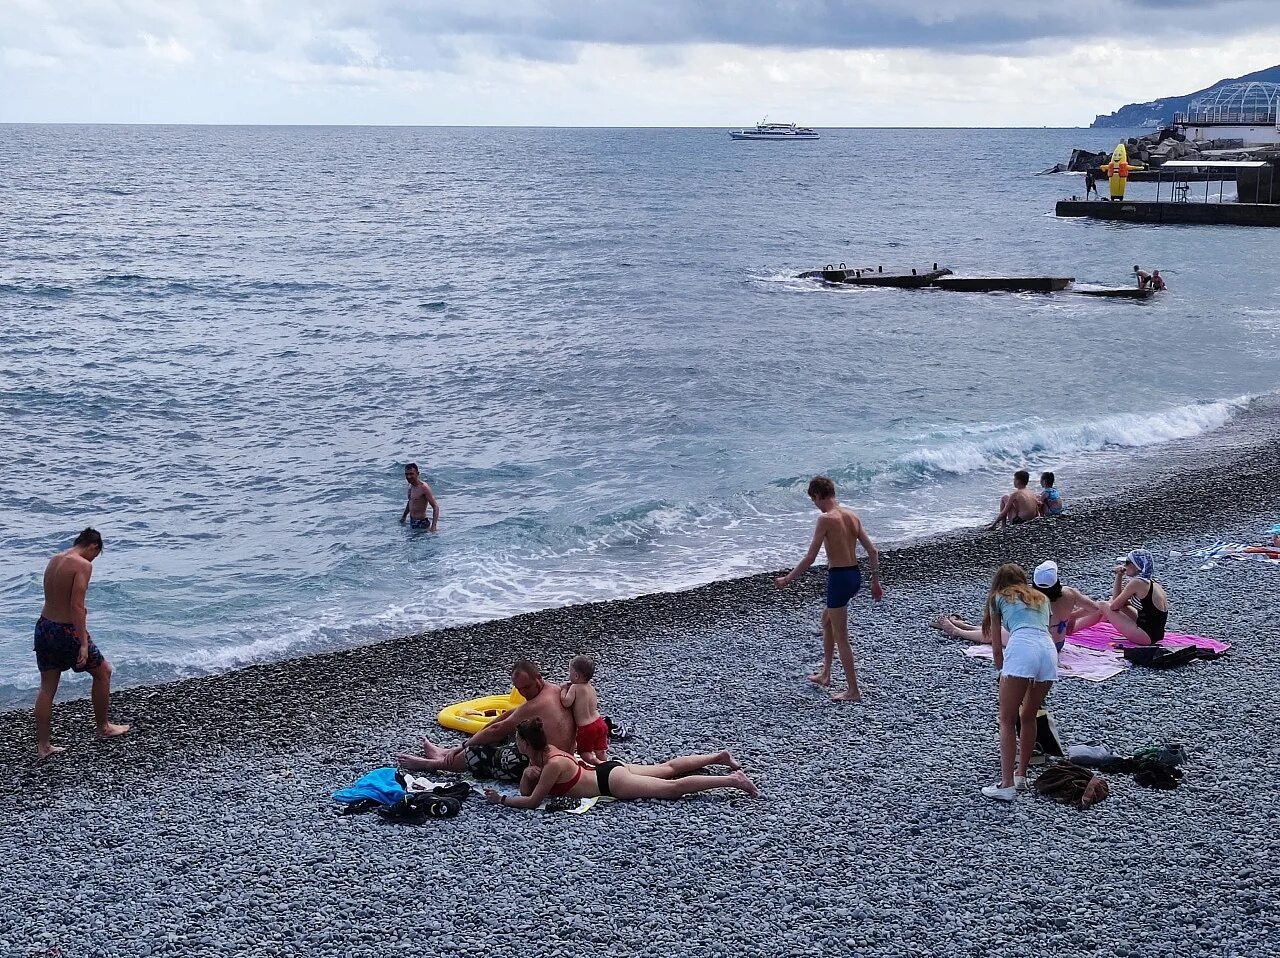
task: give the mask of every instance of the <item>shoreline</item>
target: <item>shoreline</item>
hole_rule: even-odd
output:
[[[1280,465],[1280,411],[1264,411],[1215,431],[1213,445],[1229,462],[1204,463],[1205,437],[1172,441],[1145,465],[1155,477],[1143,489],[1073,500],[1066,515],[995,533],[971,527],[918,538],[882,550],[888,603],[903,595],[903,585],[949,578],[959,565],[993,570],[1002,560],[1033,564],[1052,554],[1062,566],[1097,551],[1118,554],[1153,536],[1208,535],[1214,522],[1236,524],[1241,516],[1267,517],[1274,508],[1272,479]],[[691,612],[710,614],[710,625],[730,607],[752,602],[764,613],[774,606],[809,608],[820,594],[822,567],[776,596],[771,581],[777,570],[717,581],[678,591],[567,605],[403,636],[356,647],[305,654],[160,684],[131,686],[113,693],[113,708],[127,721],[134,715],[145,715],[147,722],[167,705],[177,714],[191,715],[186,704],[215,692],[227,703],[244,701],[235,688],[240,682],[297,711],[321,694],[338,693],[348,677],[359,689],[364,671],[382,668],[407,695],[411,678],[431,684],[427,662],[479,677],[485,665],[472,654],[477,649],[492,650],[491,670],[501,676],[505,662],[521,657],[531,635],[561,636],[585,624],[612,626],[592,640],[603,643],[620,633],[642,634],[646,620]],[[88,695],[57,701],[54,722],[73,725],[88,720]],[[30,706],[0,710],[0,756],[17,725],[30,720]],[[1220,482],[1223,471],[1234,467],[1237,471],[1230,486]],[[474,694],[490,694],[492,681]]]
[[[1115,451],[1105,460],[1086,462],[1072,480],[1068,517],[1082,518],[1096,510],[1108,510],[1131,494],[1124,489],[1109,493],[1098,490],[1131,483],[1136,489],[1153,482],[1171,482],[1188,473],[1206,472],[1205,459],[1222,454],[1248,458],[1250,450],[1264,457],[1270,447],[1280,442],[1280,390],[1249,397],[1250,406],[1238,417],[1208,433]],[[174,687],[234,674],[334,656],[471,630],[482,630],[534,616],[556,613],[573,615],[573,610],[647,601],[657,596],[695,595],[704,590],[771,578],[777,570],[715,579],[695,585],[617,598],[594,599],[460,623],[356,645],[323,645],[311,652],[300,648],[293,653],[178,678],[122,684],[117,673],[113,700],[135,693]],[[919,552],[982,541],[988,535],[981,525],[948,528],[935,534],[906,533],[898,537],[876,537],[882,551],[909,556]],[[22,690],[11,686],[0,700],[0,724],[12,713],[29,713],[38,686],[34,684]],[[62,683],[56,708],[89,700],[89,683]],[[807,542],[797,538],[792,553],[798,558]],[[992,498],[1003,491],[1002,487],[991,491]]]

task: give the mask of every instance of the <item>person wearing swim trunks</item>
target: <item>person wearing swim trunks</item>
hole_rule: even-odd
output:
[[[872,596],[878,602],[883,596],[879,575],[879,557],[877,549],[854,511],[841,505],[837,499],[834,482],[826,476],[816,476],[810,481],[807,492],[811,500],[821,513],[808,552],[798,565],[787,574],[774,580],[777,589],[783,589],[811,567],[820,551],[825,549],[828,563],[825,610],[822,617],[824,652],[822,669],[809,677],[811,682],[824,687],[830,686],[834,651],[838,649],[848,685],[845,691],[832,695],[834,701],[862,701],[857,679],[856,664],[849,638],[847,605],[861,589],[862,575],[857,556],[857,544],[862,543],[870,570]]]
[[[129,725],[113,724],[109,720],[111,666],[94,643],[88,630],[86,599],[94,561],[103,551],[102,537],[95,529],[86,528],[76,538],[71,548],[57,554],[49,562],[43,576],[44,605],[34,631],[34,650],[40,675],[40,686],[34,706],[38,757],[44,759],[65,749],[51,742],[52,708],[63,671],[88,672],[92,677],[91,697],[99,739],[121,736],[131,730]]]
[[[511,740],[519,723],[532,718],[540,719],[548,739],[557,749],[572,754],[575,748],[576,730],[572,711],[562,705],[559,687],[545,681],[533,661],[520,660],[513,667],[511,677],[512,685],[526,701],[468,738],[462,745],[449,749],[423,738],[423,755],[403,753],[395,756],[399,766],[414,771],[445,771],[461,774],[469,771],[477,777],[511,781],[522,780],[527,762]]]
[[[591,683],[595,673],[595,663],[588,656],[577,656],[570,662],[569,681],[560,687],[562,705],[572,710],[576,726],[576,749],[581,758],[593,766],[608,760],[607,752],[609,731],[608,726],[598,709],[598,697],[596,691]]]
[[[486,799],[495,804],[522,809],[536,809],[548,798],[567,796],[578,798],[606,797],[623,801],[649,798],[671,800],[690,794],[721,788],[734,788],[754,797],[760,793],[729,751],[673,758],[658,765],[634,765],[612,760],[593,767],[550,743],[540,719],[534,718],[520,723],[516,730],[516,745],[529,764],[529,775],[522,781],[520,796],[509,796],[492,789],[485,790]],[[717,764],[731,770],[723,775],[695,774]]]
[[[1042,490],[1038,498],[1038,511],[1041,516],[1059,516],[1064,512],[1065,506],[1060,493],[1054,486],[1056,481],[1054,472],[1046,471],[1041,474],[1040,481]]]
[[[987,528],[992,531],[998,527],[1004,528],[1007,524],[1021,524],[1039,517],[1039,503],[1036,497],[1027,487],[1029,483],[1029,474],[1027,470],[1020,469],[1015,472],[1013,479],[1014,492],[1001,497],[999,514]]]
[[[407,501],[400,519],[402,525],[408,517],[410,528],[424,530],[437,533],[440,510],[437,502],[429,485],[421,479],[419,469],[416,463],[408,463],[403,470],[408,487]],[[428,505],[431,510],[431,518],[427,518]]]
[[[1164,638],[1169,612],[1169,598],[1163,587],[1155,581],[1155,562],[1151,553],[1144,549],[1134,549],[1114,569],[1112,596],[1108,602],[1096,603],[1098,612],[1083,622],[1079,627],[1083,628],[1105,619],[1127,640],[1141,646],[1156,644]]]

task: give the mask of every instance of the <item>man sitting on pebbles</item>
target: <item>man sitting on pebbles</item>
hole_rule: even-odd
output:
[[[1003,528],[1008,524],[1022,524],[1040,516],[1040,504],[1038,499],[1028,488],[1030,473],[1024,469],[1019,469],[1013,474],[1014,491],[1001,497],[1000,510],[996,518],[987,526],[987,530],[994,530],[998,527]]]
[[[488,725],[455,748],[447,749],[423,738],[423,755],[399,754],[395,758],[401,767],[416,771],[464,773],[469,771],[478,778],[520,781],[528,762],[512,741],[518,725],[527,720],[539,718],[549,744],[560,750],[573,755],[576,739],[576,727],[572,710],[563,706],[559,687],[545,681],[533,661],[520,660],[512,668],[512,686],[526,699],[524,703]]]

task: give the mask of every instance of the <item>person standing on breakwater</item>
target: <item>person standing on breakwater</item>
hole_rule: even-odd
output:
[[[1091,170],[1087,170],[1085,174],[1086,196],[1086,202],[1091,194],[1096,197],[1099,196],[1096,184],[1096,174]]]
[[[1013,493],[1002,496],[1000,502],[1000,510],[997,516],[987,528],[992,531],[998,527],[1004,528],[1008,523],[1020,524],[1039,517],[1039,503],[1037,498],[1027,487],[1029,483],[1029,472],[1023,468],[1015,472],[1013,479],[1014,489]]]
[[[837,499],[835,485],[827,476],[816,476],[809,482],[807,493],[821,513],[807,554],[791,572],[774,580],[778,589],[783,589],[812,566],[820,550],[825,549],[828,563],[826,598],[826,608],[822,617],[824,656],[821,670],[808,678],[816,685],[830,686],[834,649],[838,648],[847,683],[846,691],[832,695],[832,700],[858,702],[862,700],[857,680],[856,664],[849,638],[847,605],[861,589],[862,577],[857,557],[857,544],[863,545],[871,573],[872,597],[878,602],[883,596],[879,578],[879,558],[877,549],[854,511],[842,506]]]
[[[95,529],[87,528],[77,536],[71,548],[55,555],[48,563],[43,577],[44,605],[35,627],[34,649],[40,674],[40,686],[34,707],[38,754],[41,760],[65,749],[51,743],[52,708],[62,673],[68,669],[78,672],[88,672],[92,677],[91,697],[99,738],[110,738],[128,733],[130,725],[112,724],[109,720],[111,667],[93,641],[87,627],[86,596],[92,573],[92,563],[103,551],[103,538]]]
[[[1030,587],[1023,569],[1014,563],[1001,565],[993,578],[982,620],[983,633],[992,646],[999,684],[998,705],[1001,779],[999,783],[981,788],[985,797],[1012,802],[1018,790],[1026,787],[1027,769],[1036,745],[1038,712],[1057,676],[1057,654],[1049,634],[1050,602],[1048,596]],[[1006,644],[1001,642],[1002,629],[1010,634]]]
[[[512,685],[526,701],[468,738],[462,745],[448,750],[423,738],[423,756],[401,753],[395,757],[402,767],[416,771],[443,771],[461,774],[469,771],[477,777],[513,781],[521,780],[528,762],[511,741],[519,724],[529,719],[539,718],[548,740],[557,750],[573,754],[576,743],[576,727],[573,712],[562,704],[560,687],[544,681],[537,666],[530,660],[519,660],[512,668]]]
[[[424,529],[434,533],[438,532],[439,507],[429,485],[420,478],[419,468],[416,463],[408,463],[404,469],[404,475],[409,487],[407,501],[399,521],[403,524],[408,516],[411,529]],[[429,522],[426,515],[428,505],[432,513]]]

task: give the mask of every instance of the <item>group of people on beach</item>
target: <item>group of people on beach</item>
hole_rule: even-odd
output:
[[[999,510],[996,517],[988,527],[989,531],[1010,524],[1021,524],[1037,518],[1059,516],[1065,511],[1065,503],[1060,493],[1055,487],[1056,477],[1052,471],[1042,472],[1040,479],[1041,491],[1037,494],[1029,490],[1030,473],[1024,469],[1019,469],[1013,475],[1014,492],[1001,497]]]
[[[593,660],[579,655],[570,664],[568,682],[558,686],[545,680],[534,662],[521,659],[512,666],[511,684],[525,701],[451,749],[424,738],[422,754],[397,754],[397,764],[412,771],[470,773],[479,778],[518,783],[520,795],[512,796],[491,788],[484,793],[492,804],[531,810],[554,798],[669,799],[719,788],[734,788],[754,797],[759,791],[729,751],[676,757],[655,765],[631,764],[608,758],[608,726],[598,708],[598,696],[592,683],[595,667]],[[697,774],[716,765],[728,770],[722,774]]]
[[[1031,582],[1019,564],[1006,563],[996,571],[990,586],[979,627],[953,615],[938,616],[933,625],[947,634],[991,645],[999,681],[998,710],[1000,734],[1001,781],[982,790],[988,797],[1008,801],[1026,786],[1027,771],[1036,743],[1037,714],[1058,674],[1058,657],[1068,636],[1106,620],[1124,639],[1141,646],[1160,642],[1164,637],[1170,598],[1155,578],[1155,562],[1149,550],[1135,549],[1116,565],[1110,598],[1099,602],[1060,582],[1057,562],[1048,559],[1035,568]],[[824,549],[827,557],[826,606],[822,616],[824,664],[809,680],[824,687],[831,683],[832,647],[838,650],[849,687],[831,698],[840,701],[861,701],[855,659],[848,633],[848,602],[860,591],[862,580],[857,548],[862,545],[871,575],[873,599],[880,600],[879,553],[856,513],[838,502],[834,483],[825,475],[812,478],[806,491],[820,515],[808,552],[792,571],[774,581],[781,589],[807,571]],[[1014,474],[1014,492],[1001,498],[999,513],[988,529],[1062,514],[1066,507],[1050,471],[1041,474],[1039,496],[1028,490],[1030,473],[1022,468]]]
[[[546,798],[670,798],[715,788],[734,788],[755,796],[757,789],[728,751],[678,757],[656,765],[633,765],[608,758],[608,726],[599,711],[592,660],[580,655],[570,663],[568,681],[559,686],[546,681],[535,664],[523,659],[512,668],[512,686],[526,701],[452,749],[424,739],[422,755],[398,755],[398,762],[411,770],[468,773],[520,782],[518,798],[489,790],[490,801],[519,808],[537,808]],[[1024,784],[1035,738],[1035,716],[1057,675],[1057,656],[1068,635],[1105,620],[1130,642],[1144,646],[1162,640],[1169,611],[1169,596],[1156,580],[1154,560],[1148,550],[1136,549],[1115,567],[1111,598],[1099,602],[1061,583],[1057,563],[1046,559],[1029,578],[1018,564],[1002,564],[992,580],[979,626],[954,615],[940,616],[933,625],[949,635],[991,645],[1000,680],[999,700],[1001,781],[982,790],[991,797],[1010,800]],[[99,738],[124,736],[130,727],[109,721],[111,667],[88,632],[86,597],[95,559],[103,553],[102,535],[88,527],[78,535],[71,547],[50,559],[44,575],[45,602],[35,629],[34,647],[41,680],[35,711],[38,756],[42,759],[63,750],[51,741],[52,704],[62,675],[67,669],[92,675],[92,700]],[[874,600],[883,598],[878,549],[855,511],[839,503],[832,479],[817,475],[808,483],[807,494],[820,514],[807,552],[793,570],[773,580],[781,590],[805,573],[824,551],[827,559],[822,664],[808,679],[819,687],[830,687],[837,652],[845,674],[846,688],[831,695],[834,701],[861,702],[856,659],[849,636],[848,605],[862,589],[865,562]],[[1029,492],[1029,472],[1016,471],[1013,492],[1003,497],[992,528],[1060,514],[1065,507],[1051,471],[1041,474],[1039,495]],[[438,527],[440,506],[414,463],[404,467],[409,494],[402,518],[434,533]],[[725,774],[693,774],[714,766],[725,767]]]

